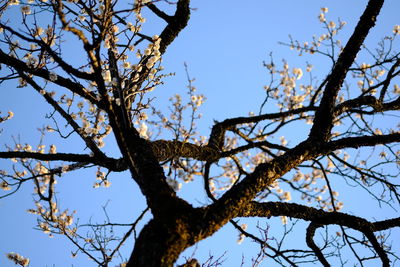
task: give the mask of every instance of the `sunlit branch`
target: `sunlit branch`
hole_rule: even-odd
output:
[[[221,158],[226,157],[227,157],[238,154],[238,153],[246,151],[253,148],[269,148],[276,149],[284,151],[290,150],[289,149],[283,146],[271,143],[267,141],[261,141],[259,142],[250,142],[249,144],[245,145],[229,150],[220,153],[221,157]]]
[[[292,266],[296,266],[293,262],[280,251],[271,246],[265,241],[264,241],[240,227],[232,218],[230,222],[240,233],[252,239],[256,242],[260,244],[261,247],[266,247],[270,249],[277,255],[281,257]],[[211,162],[207,162],[205,165],[205,169],[203,177],[204,187],[207,195],[213,202],[217,201],[217,200],[212,193],[210,189],[209,182],[209,178]]]
[[[213,161],[221,157],[221,153],[208,146],[203,146],[192,144],[187,142],[162,140],[157,140],[149,143],[154,153],[159,161],[165,161],[174,158],[178,157],[198,159],[204,161]]]
[[[14,137],[15,149],[6,144],[9,151],[0,151],[0,159],[12,160],[0,172],[0,189],[13,194],[26,182],[33,182],[36,208],[28,211],[39,216],[39,229],[48,234],[56,233],[67,236],[78,249],[97,264],[105,267],[117,260],[127,261],[120,250],[128,239],[135,243],[128,261],[120,264],[128,266],[174,266],[184,250],[215,233],[228,223],[260,245],[260,251],[252,261],[254,266],[267,257],[284,266],[319,262],[326,267],[333,256],[344,265],[350,249],[361,266],[368,260],[381,260],[386,267],[391,259],[399,259],[390,245],[389,231],[377,232],[400,227],[400,218],[377,221],[339,212],[342,205],[338,200],[336,177],[366,190],[379,204],[396,202],[393,195],[399,200],[398,186],[395,182],[400,134],[395,126],[381,126],[397,114],[400,109],[399,87],[396,83],[400,64],[399,55],[392,47],[400,34],[400,25],[394,25],[392,36],[387,36],[374,55],[364,44],[365,37],[374,25],[384,0],[369,0],[365,10],[344,49],[340,40],[335,37],[345,23],[339,20],[340,26],[324,18],[329,9],[323,6],[319,18],[325,33],[302,45],[291,39],[291,45],[302,53],[318,54],[331,61],[312,72],[313,65],[307,61],[306,73],[299,67],[292,68],[285,59],[281,70],[273,63],[265,65],[271,77],[257,115],[240,116],[214,122],[209,138],[197,132],[200,107],[204,101],[203,95],[194,93],[196,89],[186,69],[189,92],[185,98],[178,94],[171,98],[171,107],[166,107],[151,99],[161,96],[152,91],[164,82],[163,55],[187,24],[191,13],[190,0],[140,0],[127,2],[114,0],[91,1],[83,0],[69,1],[53,0],[49,2],[11,1],[8,5],[20,4],[23,30],[16,30],[14,21],[0,23],[0,41],[5,47],[0,53],[0,67],[7,68],[0,83],[19,78],[19,88],[28,85],[38,92],[53,109],[48,117],[54,121],[48,130],[55,131],[57,140],[74,142],[75,132],[84,141],[80,146],[69,149],[70,153],[56,153],[55,144],[44,154],[48,140],[43,131],[36,151],[28,143],[24,148]],[[95,224],[71,225],[74,212],[59,211],[55,188],[56,178],[74,170],[97,168],[95,187],[111,185],[112,172],[126,172],[138,193],[147,207],[132,224],[123,224],[110,219],[106,212],[106,222]],[[260,234],[252,234],[234,220],[240,217],[260,217],[264,220],[281,216],[284,232],[280,240],[268,234],[268,228],[258,227]],[[309,221],[305,240],[309,247],[288,249],[287,236],[298,233],[296,227],[303,226]],[[191,188],[208,197],[201,206],[194,204],[199,198],[178,192],[184,182],[195,180],[203,177],[204,186],[194,183]],[[359,65],[355,58],[360,50],[367,50],[375,63]],[[78,44],[80,58],[70,59],[66,53],[70,40]],[[73,97],[62,96],[59,101],[46,89],[52,86],[67,92]],[[116,153],[118,158],[108,157],[102,147],[111,137],[111,153]],[[321,209],[293,203],[292,199],[317,204]],[[352,164],[347,158],[354,149],[361,148]],[[147,25],[141,12],[146,8],[152,20]],[[319,228],[325,230],[322,244],[317,234]],[[314,76],[322,70],[327,70],[321,81]],[[11,119],[14,113],[10,110],[7,117],[0,117],[0,122]],[[330,234],[337,224],[343,230],[335,235]],[[371,158],[377,156],[378,145],[384,145],[379,159]],[[81,226],[92,231],[86,235],[77,229]],[[383,187],[381,199],[375,191],[377,187]],[[38,23],[45,25],[49,20],[51,25],[45,30]],[[199,262],[187,260],[183,267]],[[66,120],[66,135],[60,125]],[[0,16],[7,6],[0,4]],[[129,210],[138,206],[127,202]],[[76,60],[85,62],[74,68]],[[281,202],[264,202],[275,198]],[[165,3],[172,5],[161,10]],[[354,81],[359,88],[352,89]],[[71,180],[72,189],[77,184]],[[304,74],[310,79],[304,82]],[[143,216],[151,210],[151,216]],[[294,219],[288,225],[287,218]],[[281,136],[280,143],[274,138]],[[383,47],[388,41],[389,49]]]
[[[334,118],[334,108],[337,96],[349,69],[353,63],[355,58],[361,47],[361,46],[369,31],[375,24],[376,19],[383,4],[384,0],[370,0],[353,33],[340,55],[331,73],[325,88],[323,94],[319,107],[315,115],[314,122],[310,132],[310,137],[320,140],[325,141],[329,140]]]

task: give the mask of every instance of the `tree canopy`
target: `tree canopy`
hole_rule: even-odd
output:
[[[249,113],[228,117],[200,127],[206,96],[198,92],[194,78],[189,65],[185,64],[186,92],[168,88],[169,102],[165,100],[165,90],[175,75],[163,66],[169,50],[182,33],[190,29],[190,17],[197,12],[190,0],[167,1],[67,0],[10,0],[0,4],[0,92],[17,95],[36,93],[30,108],[34,113],[37,105],[48,109],[38,129],[28,129],[10,134],[14,113],[0,107],[1,138],[0,199],[20,198],[22,194],[30,194],[34,204],[26,209],[38,220],[35,228],[49,236],[69,242],[74,249],[65,252],[66,257],[85,255],[96,266],[222,266],[226,255],[197,256],[195,248],[192,255],[182,255],[201,241],[214,235],[226,225],[232,225],[238,243],[251,239],[258,250],[237,264],[256,266],[263,262],[285,266],[298,266],[317,262],[324,266],[352,264],[362,266],[370,264],[388,266],[398,263],[400,217],[395,215],[399,207],[399,159],[400,60],[399,45],[400,25],[394,25],[370,46],[365,41],[379,19],[384,0],[370,0],[358,12],[359,20],[344,41],[339,36],[348,26],[344,20],[329,18],[328,7],[316,8],[323,35],[314,35],[305,42],[291,36],[282,46],[301,56],[302,66],[296,66],[285,60],[276,60],[274,53],[262,59],[267,80],[262,90],[262,98],[251,103],[239,102],[249,107]],[[77,207],[65,205],[67,198],[77,198],[83,205],[94,206],[100,204],[89,197],[101,190],[102,205],[93,208],[103,210],[101,219],[80,214]],[[20,266],[37,265],[22,253],[9,251],[7,258]],[[367,209],[382,209],[390,215],[364,213],[356,209],[352,200],[364,202]],[[117,181],[124,180],[125,191],[108,195]],[[109,208],[107,200],[123,197],[123,207]],[[324,74],[312,64],[319,57],[327,62]],[[39,132],[36,143],[24,141],[23,136]],[[346,202],[341,199],[342,192],[354,197]],[[220,110],[231,104],[221,102]],[[211,64],[219,58],[209,58]],[[246,95],[248,88],[240,88]]]

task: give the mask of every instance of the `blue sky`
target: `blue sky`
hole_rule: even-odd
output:
[[[320,57],[298,57],[296,52],[277,43],[289,41],[288,34],[300,41],[310,41],[314,34],[318,36],[324,32],[317,18],[321,7],[328,7],[327,19],[336,21],[338,17],[348,23],[339,38],[345,43],[364,8],[367,1],[325,0],[314,0],[300,1],[286,0],[280,1],[192,0],[193,11],[188,26],[168,49],[163,62],[166,72],[176,72],[175,76],[167,78],[164,85],[153,92],[159,107],[165,108],[169,97],[177,93],[185,94],[186,78],[184,62],[188,64],[190,75],[197,80],[194,83],[198,91],[206,96],[207,100],[201,109],[204,118],[198,123],[200,135],[208,136],[214,120],[220,121],[226,118],[246,115],[251,111],[257,112],[264,95],[263,87],[268,81],[267,71],[262,67],[263,61],[269,60],[269,53],[273,52],[274,61],[279,65],[284,57],[291,66],[305,68],[307,60],[314,65],[314,75],[322,80],[330,68],[329,61]],[[49,238],[41,232],[32,229],[36,223],[36,217],[26,213],[26,209],[33,207],[32,187],[24,186],[15,194],[5,199],[0,199],[0,213],[3,217],[0,221],[0,266],[15,266],[5,259],[5,253],[15,251],[31,259],[31,266],[91,266],[85,256],[81,255],[72,260],[68,252],[74,249],[69,242],[62,237]],[[95,169],[88,169],[77,175],[68,175],[60,179],[58,186],[58,198],[65,209],[76,210],[83,223],[89,219],[103,221],[101,205],[107,204],[109,214],[114,216],[118,221],[127,223],[135,219],[144,208],[143,199],[127,173],[112,175],[110,188],[93,190],[92,186],[95,179]],[[36,129],[52,122],[43,118],[50,111],[38,94],[29,88],[16,88],[14,83],[1,84],[0,111],[5,112],[11,110],[16,114],[14,119],[2,125],[3,132],[0,136],[1,151],[5,150],[5,143],[12,144],[12,136],[21,139],[23,143],[28,142],[37,143],[40,136]],[[189,248],[183,256],[190,256],[195,249],[195,256],[201,260],[205,260],[210,252],[218,258],[227,250],[224,266],[239,266],[243,255],[247,255],[245,267],[250,265],[251,258],[256,254],[257,246],[247,239],[240,245],[236,244],[237,234],[230,226],[226,226],[214,236],[200,243],[197,248]],[[385,5],[371,34],[366,43],[374,46],[384,35],[391,34],[393,26],[400,23],[398,13],[400,1],[390,0]],[[379,219],[395,216],[387,211],[365,209],[366,204],[355,197],[348,208],[358,215],[380,214]],[[179,195],[190,198],[196,203],[206,203],[206,197],[202,194],[193,195],[202,184],[200,180],[184,185]],[[291,145],[295,145],[307,133],[303,124],[287,133]],[[261,225],[270,224],[271,235],[282,232],[279,218],[275,220],[260,220]],[[75,140],[58,144],[58,151],[70,151],[68,149],[83,146]],[[163,24],[153,23],[150,14],[144,28],[150,35],[157,34],[152,30],[160,28]],[[104,147],[109,154],[117,155],[116,149],[111,142]],[[122,250],[127,258],[132,247],[132,239]],[[357,190],[350,192],[341,192],[344,199],[353,197]],[[12,7],[15,17],[19,17],[19,7]],[[293,242],[303,242],[304,233],[300,233],[299,240]],[[66,51],[73,58],[74,47]],[[57,140],[50,136],[47,140],[48,144]],[[0,161],[1,167],[4,161]]]

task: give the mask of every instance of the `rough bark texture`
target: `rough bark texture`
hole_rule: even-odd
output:
[[[331,132],[337,117],[354,110],[364,113],[374,113],[400,109],[400,98],[383,100],[390,80],[397,74],[396,69],[400,64],[400,59],[396,58],[383,85],[383,92],[379,98],[364,94],[338,104],[337,96],[343,85],[345,78],[370,30],[374,25],[384,0],[370,0],[353,33],[336,62],[326,82],[321,88],[323,95],[318,107],[313,101],[307,106],[280,112],[228,119],[215,124],[212,128],[208,144],[203,146],[177,140],[145,140],[133,126],[131,107],[136,98],[127,98],[126,103],[117,103],[116,98],[125,99],[125,89],[119,75],[117,56],[110,47],[108,51],[109,68],[116,84],[112,87],[115,99],[110,98],[110,90],[103,77],[100,44],[106,32],[102,32],[98,40],[89,40],[79,36],[84,34],[71,26],[66,19],[60,1],[53,3],[53,7],[63,24],[63,28],[77,35],[83,43],[94,73],[84,73],[66,63],[47,45],[35,39],[30,39],[5,25],[0,26],[6,31],[28,42],[34,42],[53,56],[63,71],[77,79],[58,77],[54,83],[85,99],[107,115],[122,156],[118,159],[106,156],[93,139],[83,132],[71,114],[63,109],[47,92],[43,93],[35,78],[49,79],[50,71],[44,68],[33,68],[23,61],[0,50],[0,63],[7,65],[37,91],[41,93],[48,104],[61,115],[85,143],[91,154],[58,153],[54,154],[25,151],[0,151],[0,158],[32,159],[39,161],[62,161],[75,163],[68,168],[77,168],[93,164],[115,172],[128,171],[145,197],[153,217],[144,227],[137,238],[127,266],[132,267],[172,266],[185,249],[212,235],[230,221],[238,217],[271,217],[286,216],[310,222],[305,241],[322,265],[329,266],[329,262],[314,240],[317,230],[330,224],[355,229],[364,235],[384,266],[390,266],[388,255],[375,236],[375,232],[400,226],[400,218],[373,222],[351,215],[335,211],[329,212],[293,203],[269,202],[258,203],[254,200],[278,179],[306,161],[316,161],[319,157],[329,155],[340,149],[366,147],[400,142],[400,133],[354,135],[332,139]],[[186,201],[178,197],[175,191],[168,185],[166,176],[160,162],[168,161],[173,162],[181,158],[189,158],[203,162],[204,188],[212,203],[201,208],[195,208]],[[241,125],[279,120],[284,124],[295,115],[301,117],[303,113],[314,113],[315,117],[308,138],[291,148],[269,142],[262,138],[250,138],[241,132]],[[213,196],[209,187],[210,166],[225,158],[235,159],[237,153],[257,148],[269,155],[273,154],[270,159],[258,164],[252,171],[246,172],[240,168],[240,179],[218,197]],[[157,8],[156,2],[143,5],[167,23],[161,34],[160,53],[164,52],[186,26],[190,16],[190,0],[178,0],[174,15],[168,15]],[[245,139],[247,144],[228,150],[225,142],[228,131]],[[109,16],[99,27],[100,31],[112,26],[113,4],[107,0],[104,7]],[[143,66],[138,81],[127,82],[127,92],[135,85],[139,88],[148,77],[150,70]],[[79,83],[79,79],[95,82],[99,92],[90,92]],[[60,175],[64,169],[55,167],[47,175]],[[381,177],[378,181],[392,190],[395,186]],[[282,256],[288,263],[293,265],[290,259],[277,251],[276,255]],[[53,191],[49,191],[50,198],[40,194],[41,199],[50,201]],[[362,176],[364,172],[355,166],[353,170]],[[254,238],[264,248],[267,244]],[[144,66],[149,58],[143,57]],[[198,265],[194,260],[189,264]],[[280,151],[274,154],[272,150]]]

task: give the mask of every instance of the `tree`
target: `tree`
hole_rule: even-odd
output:
[[[188,73],[188,103],[179,95],[172,96],[170,112],[154,104],[152,97],[168,75],[161,66],[162,56],[181,31],[187,26],[191,11],[189,0],[170,1],[137,1],[133,4],[122,1],[23,1],[14,0],[0,6],[2,83],[17,80],[21,88],[28,87],[38,92],[50,108],[51,125],[41,128],[42,137],[37,147],[15,141],[0,152],[0,158],[14,161],[0,173],[3,198],[14,194],[22,187],[33,183],[35,208],[28,210],[38,217],[38,228],[47,234],[64,236],[99,266],[108,266],[118,259],[128,266],[172,266],[185,249],[214,234],[226,224],[233,224],[242,238],[247,237],[259,243],[260,251],[253,263],[257,264],[267,257],[284,266],[317,261],[327,267],[331,261],[343,264],[352,258],[360,265],[379,260],[384,267],[399,259],[391,245],[390,231],[400,225],[400,218],[366,218],[341,212],[342,205],[335,190],[338,175],[347,180],[349,191],[355,185],[366,190],[363,197],[375,198],[377,204],[397,208],[400,200],[398,191],[399,133],[396,125],[382,127],[381,121],[397,115],[400,106],[399,87],[395,83],[399,75],[400,54],[394,50],[400,26],[394,26],[392,35],[386,36],[374,51],[362,44],[376,21],[384,0],[370,0],[345,46],[335,38],[346,24],[330,22],[325,18],[327,9],[322,7],[319,19],[327,33],[304,44],[292,39],[286,45],[304,54],[327,57],[331,60],[331,69],[320,82],[313,76],[311,63],[306,68],[311,78],[307,85],[297,83],[304,74],[302,68],[291,68],[285,60],[280,68],[271,57],[264,65],[270,76],[270,83],[265,86],[265,97],[258,114],[231,118],[213,124],[208,138],[199,138],[196,127],[204,97],[196,93],[193,80]],[[62,176],[70,175],[79,176],[82,170],[95,168],[97,181],[93,187],[110,187],[113,173],[120,172],[130,176],[145,198],[147,207],[137,219],[129,224],[117,223],[108,217],[105,223],[79,223],[74,212],[60,208],[57,185]],[[308,249],[282,246],[284,239],[297,232],[294,227],[302,224],[286,227],[281,241],[271,235],[269,226],[258,226],[260,235],[246,230],[246,225],[237,222],[242,217],[280,218],[285,226],[290,218],[307,222],[304,239]],[[189,182],[201,178],[204,186],[196,191],[207,196],[210,202],[196,205],[177,195],[181,181]],[[310,126],[307,137],[290,147],[283,136],[277,144],[271,138],[299,123]],[[152,34],[142,31],[142,10],[148,10],[166,24],[161,31]],[[44,146],[49,135],[58,135],[58,143],[78,137],[85,146],[61,152],[53,145]],[[23,16],[17,28],[7,17],[7,12],[19,4]],[[132,254],[119,257],[120,248],[132,234],[135,240]],[[103,147],[105,141],[117,144],[119,155],[112,158]],[[18,264],[26,266],[30,261],[16,253],[7,256]],[[355,57],[362,51],[370,54],[370,63],[360,64]],[[78,50],[72,60],[64,52],[72,44]],[[221,262],[210,257],[203,265],[218,266]],[[196,267],[197,260],[191,257],[183,265]],[[5,126],[14,113],[10,112],[0,120]],[[149,211],[151,215],[142,227],[139,223]],[[347,160],[349,155],[356,157],[354,161]],[[126,230],[113,230],[121,226]]]

